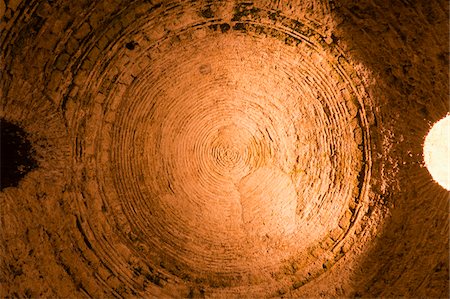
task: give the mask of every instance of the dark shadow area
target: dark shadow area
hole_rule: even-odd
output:
[[[352,281],[355,290],[354,297],[409,297],[446,298],[449,293],[449,245],[448,241],[449,225],[448,215],[449,207],[449,193],[433,181],[423,163],[422,148],[424,139],[431,125],[449,113],[449,1],[398,1],[336,1],[332,13],[337,25],[336,34],[348,56],[352,57],[371,73],[374,81],[369,84],[368,89],[376,107],[376,127],[372,128],[381,132],[381,140],[373,141],[383,145],[383,153],[375,163],[374,168],[382,168],[381,178],[385,180],[385,186],[374,184],[373,188],[386,214],[386,221],[377,234],[375,241],[364,254],[364,260],[355,271]]]
[[[26,133],[18,126],[9,122],[4,120],[0,120],[1,137],[0,141],[1,145],[1,171],[0,190],[9,187],[17,187],[20,181],[28,172],[37,167],[37,163],[33,156],[32,146],[26,137]]]

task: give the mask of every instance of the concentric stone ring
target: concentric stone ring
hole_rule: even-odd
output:
[[[86,108],[85,126],[95,128],[90,135],[79,136],[86,148],[81,158],[90,184],[98,186],[89,194],[92,202],[102,202],[108,208],[107,219],[124,219],[114,224],[128,248],[152,265],[158,265],[163,258],[165,269],[187,279],[221,287],[244,287],[256,290],[261,284],[278,285],[276,277],[290,263],[295,265],[294,283],[309,281],[323,272],[323,264],[336,262],[342,255],[342,246],[351,246],[367,193],[365,185],[370,177],[370,139],[367,116],[372,113],[360,81],[338,48],[327,43],[311,22],[295,21],[268,10],[238,4],[233,6],[196,8],[202,11],[208,8],[214,19],[191,13],[183,6],[147,8],[146,16],[127,26],[127,35],[114,40],[107,55],[97,60],[95,70],[86,70],[90,81],[71,101],[78,102],[77,97],[90,99]],[[133,50],[124,47],[130,40],[137,45]],[[156,36],[160,27],[171,28]]]
[[[366,260],[365,253],[377,247],[383,226],[392,227],[386,217],[392,213],[395,224],[395,201],[388,202],[395,190],[400,190],[402,158],[389,138],[403,136],[394,128],[404,120],[391,118],[378,90],[390,91],[369,59],[352,49],[351,38],[345,40],[338,17],[359,16],[356,9],[336,8],[334,1],[253,1],[103,1],[70,3],[66,1],[9,1],[4,6],[1,41],[4,75],[1,118],[24,129],[37,164],[15,186],[1,191],[5,222],[9,223],[2,240],[9,252],[24,252],[23,256],[4,254],[9,266],[7,273],[27,273],[23,281],[9,274],[7,293],[31,296],[144,297],[219,297],[340,296],[359,295],[360,287],[349,286]],[[12,265],[24,259],[27,251],[37,268]],[[26,291],[20,290],[19,283],[29,284]],[[358,36],[362,38],[369,34],[364,30]],[[353,41],[363,54],[364,48]]]

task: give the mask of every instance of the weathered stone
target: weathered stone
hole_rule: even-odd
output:
[[[105,35],[110,39],[111,39],[120,31],[121,27],[120,23],[116,22],[108,29],[108,30]]]
[[[84,70],[88,70],[92,68],[93,64],[90,60],[86,59],[82,62],[81,67],[81,69]]]
[[[5,15],[6,11],[6,6],[4,1],[2,0],[0,2],[0,19]]]
[[[7,8],[4,16],[5,19],[10,20],[12,17],[14,13],[14,12],[11,8]]]
[[[78,48],[79,48],[79,44],[77,40],[74,38],[70,38],[68,42],[66,44],[66,52],[70,54],[71,55],[73,55]]]
[[[36,50],[36,55],[35,53],[34,60],[35,62],[37,67],[38,67],[42,70],[44,67],[46,63],[47,65],[50,56],[52,52],[51,51],[44,48],[40,48]]]
[[[343,245],[341,249],[342,253],[346,253],[350,250],[353,243],[353,240],[347,240]]]
[[[48,3],[47,1],[42,1],[39,5],[36,11],[36,14],[41,17],[48,17],[51,12],[52,8]]]
[[[314,248],[311,252],[312,256],[314,256],[316,258],[320,257],[325,251],[322,247],[321,247],[318,246]]]
[[[91,30],[90,24],[86,22],[82,24],[75,33],[74,36],[77,40],[80,40],[87,36]]]
[[[59,39],[57,35],[55,34],[50,33],[46,34],[46,39],[39,39],[38,46],[39,47],[49,50],[53,50],[55,47]]]
[[[60,83],[63,76],[63,74],[61,71],[55,70],[54,70],[51,75],[50,79],[47,85],[47,88],[51,90],[56,90],[59,86]]]
[[[342,233],[343,232],[342,229],[338,228],[337,228],[333,230],[332,230],[330,234],[330,238],[334,241],[337,241]]]
[[[0,217],[6,225],[0,234],[2,269],[2,294],[6,297],[177,297],[315,298],[320,297],[446,297],[448,293],[448,195],[432,179],[421,162],[423,137],[433,122],[448,111],[448,10],[442,1],[399,1],[389,6],[387,1],[318,0],[272,1],[198,1],[48,0],[34,1],[0,0],[0,46],[1,116],[24,126],[41,165],[26,175],[17,187],[0,192]]]
[[[87,76],[87,72],[83,70],[84,71],[79,71],[74,78],[73,82],[77,85],[81,86],[82,85],[86,83]]]
[[[23,0],[9,0],[8,3],[8,8],[13,9],[11,10],[16,10],[18,6],[19,6],[22,1]]]
[[[352,213],[348,210],[347,210],[342,217],[339,222],[339,227],[343,228],[341,229],[346,229],[350,224],[351,216],[352,218]]]
[[[353,133],[354,133],[354,138],[357,144],[362,144],[363,140],[363,137],[361,128],[356,128]]]
[[[89,22],[92,28],[97,28],[101,22],[103,17],[103,13],[99,11],[95,11],[97,12],[93,12],[89,18]]]
[[[125,14],[124,18],[121,19],[121,23],[123,27],[127,27],[129,25],[134,21],[135,21],[135,15],[134,13],[130,13],[126,15]]]
[[[327,250],[328,250],[332,247],[335,242],[334,241],[331,237],[328,237],[320,244],[322,249]]]
[[[55,67],[59,70],[63,71],[66,67],[70,59],[70,55],[66,53],[61,53],[56,60],[55,65]]]
[[[95,62],[97,60],[100,53],[100,49],[94,46],[91,50],[88,55],[88,59],[93,62]]]
[[[103,50],[104,49],[106,48],[109,42],[109,40],[107,36],[106,35],[102,35],[99,40],[97,44],[98,48]]]

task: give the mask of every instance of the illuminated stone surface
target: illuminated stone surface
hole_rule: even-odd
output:
[[[0,46],[2,99],[0,117],[24,129],[38,166],[23,177],[17,187],[5,188],[0,194],[2,229],[2,295],[36,297],[129,296],[188,297],[229,297],[406,296],[446,296],[448,291],[448,193],[433,182],[423,163],[422,144],[430,124],[443,117],[448,112],[448,11],[445,3],[395,4],[343,1],[210,1],[53,1],[1,1]]]

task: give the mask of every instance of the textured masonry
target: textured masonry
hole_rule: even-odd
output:
[[[0,78],[2,127],[14,126],[17,136],[27,150],[16,181],[0,190],[1,290],[2,297],[268,297],[367,296],[444,297],[448,295],[448,193],[434,182],[423,165],[422,144],[429,127],[448,112],[448,2],[393,1],[341,1],[323,0],[299,1],[63,1],[0,1]]]

